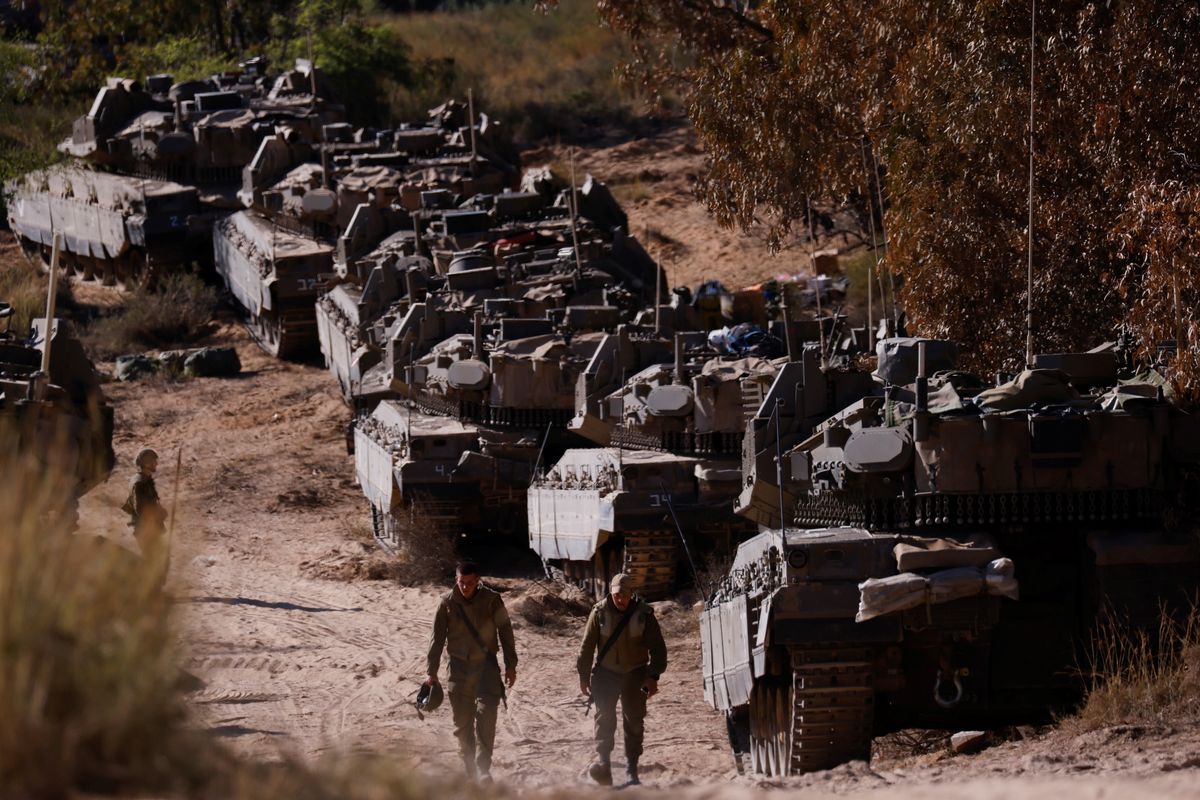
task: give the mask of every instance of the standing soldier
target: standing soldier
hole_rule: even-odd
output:
[[[138,471],[131,480],[129,495],[121,509],[130,515],[130,525],[144,556],[149,556],[161,542],[165,530],[166,512],[160,503],[154,479],[158,464],[158,454],[152,449],[147,448],[140,451],[134,460]]]
[[[628,780],[630,784],[639,784],[638,763],[643,748],[644,726],[648,699],[658,693],[658,679],[667,666],[666,646],[652,607],[633,594],[634,581],[631,575],[620,573],[611,580],[609,597],[594,606],[587,622],[577,661],[581,691],[595,702],[594,734],[597,759],[589,768],[589,776],[601,785],[612,785],[611,754],[614,747],[617,700],[621,703]]]
[[[457,565],[455,587],[442,598],[435,616],[428,650],[426,687],[439,683],[438,674],[443,648],[449,655],[448,692],[453,715],[454,730],[467,775],[489,783],[498,704],[515,682],[517,659],[512,624],[501,597],[494,590],[481,585],[477,566],[470,562],[462,562]],[[502,684],[497,654],[502,645],[504,654],[505,670]]]

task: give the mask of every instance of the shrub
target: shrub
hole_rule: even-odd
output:
[[[1086,699],[1078,714],[1067,721],[1068,726],[1088,730],[1117,724],[1158,721],[1166,717],[1200,718],[1200,606],[1193,605],[1187,615],[1177,616],[1162,610],[1157,631],[1149,633],[1131,628],[1109,613],[1102,619],[1091,639],[1086,654],[1090,666]]]
[[[38,265],[22,258],[14,258],[0,269],[0,300],[12,306],[15,312],[9,323],[9,330],[21,336],[28,332],[33,319],[45,315],[48,277]],[[72,301],[70,284],[67,280],[59,278],[56,316],[65,316]]]
[[[414,75],[410,85],[394,87],[387,101],[392,122],[419,119],[427,109],[451,97],[465,99],[468,89],[474,89],[477,107],[507,125],[517,139],[527,141],[562,135],[574,138],[589,135],[608,122],[627,122],[641,105],[638,98],[623,88],[615,73],[627,50],[618,36],[599,25],[594,5],[586,0],[571,0],[542,15],[523,3],[494,3],[426,14],[375,16],[373,21],[396,32],[409,46]]]
[[[74,494],[69,476],[49,471],[33,451],[0,447],[0,514],[6,522],[0,540],[0,719],[0,784],[10,796],[65,796],[69,790],[161,789],[174,783],[181,760],[171,744],[180,742],[183,707],[178,695],[175,634],[166,599],[157,589],[160,572],[107,540],[69,533],[63,498]],[[0,429],[0,441],[13,442],[10,429]]]
[[[86,334],[85,341],[94,356],[107,359],[126,353],[154,348],[166,348],[184,345],[193,342],[208,332],[216,299],[216,291],[202,282],[198,277],[188,274],[174,274],[166,277],[151,288],[140,288],[128,296],[122,308],[112,315],[97,320]]]

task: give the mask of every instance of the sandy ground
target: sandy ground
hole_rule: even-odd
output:
[[[116,412],[118,468],[82,505],[84,526],[136,548],[120,512],[137,449],[148,444],[161,452],[159,492],[168,504],[178,491],[178,519],[171,588],[181,612],[185,667],[205,683],[191,697],[195,723],[249,756],[267,759],[359,748],[394,750],[426,770],[457,769],[447,710],[419,719],[410,702],[423,676],[425,649],[434,606],[445,586],[328,577],[373,559],[368,508],[358,489],[342,431],[349,415],[330,376],[320,367],[273,361],[256,349],[239,326],[226,321],[213,333],[212,342],[236,345],[245,371],[237,378],[107,385]],[[1058,800],[1128,797],[1194,798],[1200,795],[1200,725],[1116,727],[1078,735],[1054,728],[965,757],[879,745],[872,764],[857,763],[779,783],[763,783],[737,776],[726,747],[723,719],[703,703],[695,611],[685,598],[659,605],[672,661],[650,710],[641,795],[708,798],[803,792],[805,797],[974,798],[1046,797]],[[542,580],[535,560],[519,547],[485,553],[516,622],[520,677],[500,718],[495,768],[496,778],[518,790],[558,786],[573,794],[585,790],[591,726],[579,694],[573,666],[584,606],[576,602],[564,615],[545,620],[538,601],[562,593]],[[687,131],[676,131],[579,156],[580,168],[606,178],[628,209],[635,232],[649,224],[660,232],[676,284],[714,275],[736,286],[802,266],[806,245],[798,244],[771,260],[763,238],[719,231],[691,198],[690,185],[703,160]],[[87,303],[106,304],[107,290],[87,289]],[[562,153],[546,150],[543,161]]]
[[[522,154],[526,166],[552,165],[565,175],[573,153],[579,182],[587,172],[604,181],[628,215],[631,231],[664,266],[672,285],[686,285],[693,289],[702,281],[717,277],[731,289],[747,286],[782,273],[811,273],[810,244],[803,234],[785,238],[778,253],[772,254],[767,246],[766,227],[757,223],[748,233],[720,228],[694,196],[694,184],[704,165],[704,157],[691,126],[677,126],[657,134],[605,148],[547,147]],[[818,228],[815,249],[835,248],[845,255],[863,246],[859,235],[849,235],[853,221],[845,215],[837,215],[832,233]]]

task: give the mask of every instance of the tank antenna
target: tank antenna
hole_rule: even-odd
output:
[[[664,281],[663,268],[661,264],[661,250],[659,256],[658,268],[656,272],[655,317],[654,315],[655,335],[657,336],[661,335],[661,301],[662,285]],[[646,240],[648,246],[650,241],[650,234],[649,225],[646,228]]]
[[[821,282],[817,270],[815,254],[815,231],[812,219],[811,197],[806,194],[806,216],[809,238],[809,252],[811,268],[813,276],[817,315],[820,355],[820,365],[823,370],[827,366],[826,353],[825,331],[821,300]],[[786,293],[786,285],[781,289]]]
[[[874,319],[873,300],[874,292],[873,283],[879,272],[879,255],[875,221],[875,206],[871,189],[871,179],[866,154],[866,135],[860,146],[866,184],[866,195],[868,204],[869,220],[869,226],[873,259],[867,264],[867,298],[868,302],[867,317],[867,344],[869,353],[874,353]]]
[[[700,577],[683,530],[676,515],[670,493],[661,479],[659,483],[671,517],[684,549],[697,588],[706,606],[710,597]]]
[[[783,478],[783,469],[781,445],[781,407],[783,403],[782,398],[777,398],[774,410],[775,422],[776,456],[776,473],[780,520],[780,531],[786,531],[786,519],[784,513]]]
[[[1036,49],[1035,39],[1036,27],[1036,0],[1031,0],[1030,77],[1029,147],[1028,219],[1027,238],[1027,281],[1026,314],[1026,350],[1025,365],[1027,369],[1032,368],[1033,362],[1033,307],[1032,302],[1033,280],[1033,240],[1034,160],[1034,105],[1035,101],[1034,84]]]
[[[575,161],[575,154],[572,149],[570,157],[570,180],[571,186],[569,207],[572,239],[576,266],[576,277],[578,281],[582,276],[582,267],[577,229],[577,218],[578,212],[577,201]]]
[[[880,228],[879,232],[880,244],[886,252],[887,248],[887,238],[884,217],[884,201],[882,191],[882,183],[878,160],[875,155],[873,142],[870,146],[871,159],[875,176],[876,195],[880,217]],[[897,310],[896,291],[894,275],[889,267],[887,274],[891,297],[891,307],[892,331],[893,335],[899,335],[899,322]],[[883,295],[882,275],[880,275],[881,295]],[[886,306],[886,296],[881,296],[881,302]]]
[[[468,87],[468,102],[469,124],[471,151],[471,160],[470,171],[473,178],[477,175],[477,146],[475,122],[475,115],[473,97],[473,89]]]
[[[536,479],[538,470],[540,466],[543,456],[545,447],[552,429],[552,423],[549,423],[543,436],[541,445],[531,475],[531,479],[530,486],[532,487],[533,483]]]
[[[42,376],[36,390],[38,399],[42,398],[46,387],[50,381],[51,347],[56,309],[58,270],[58,265],[63,238],[63,234],[55,232],[53,239],[46,306],[46,323],[42,354],[41,370]]]

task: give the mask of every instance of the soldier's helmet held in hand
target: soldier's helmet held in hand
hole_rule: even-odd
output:
[[[444,699],[444,695],[443,690],[440,684],[434,683],[434,684],[421,686],[415,702],[417,709],[424,712],[428,712],[436,710],[442,703]]]

